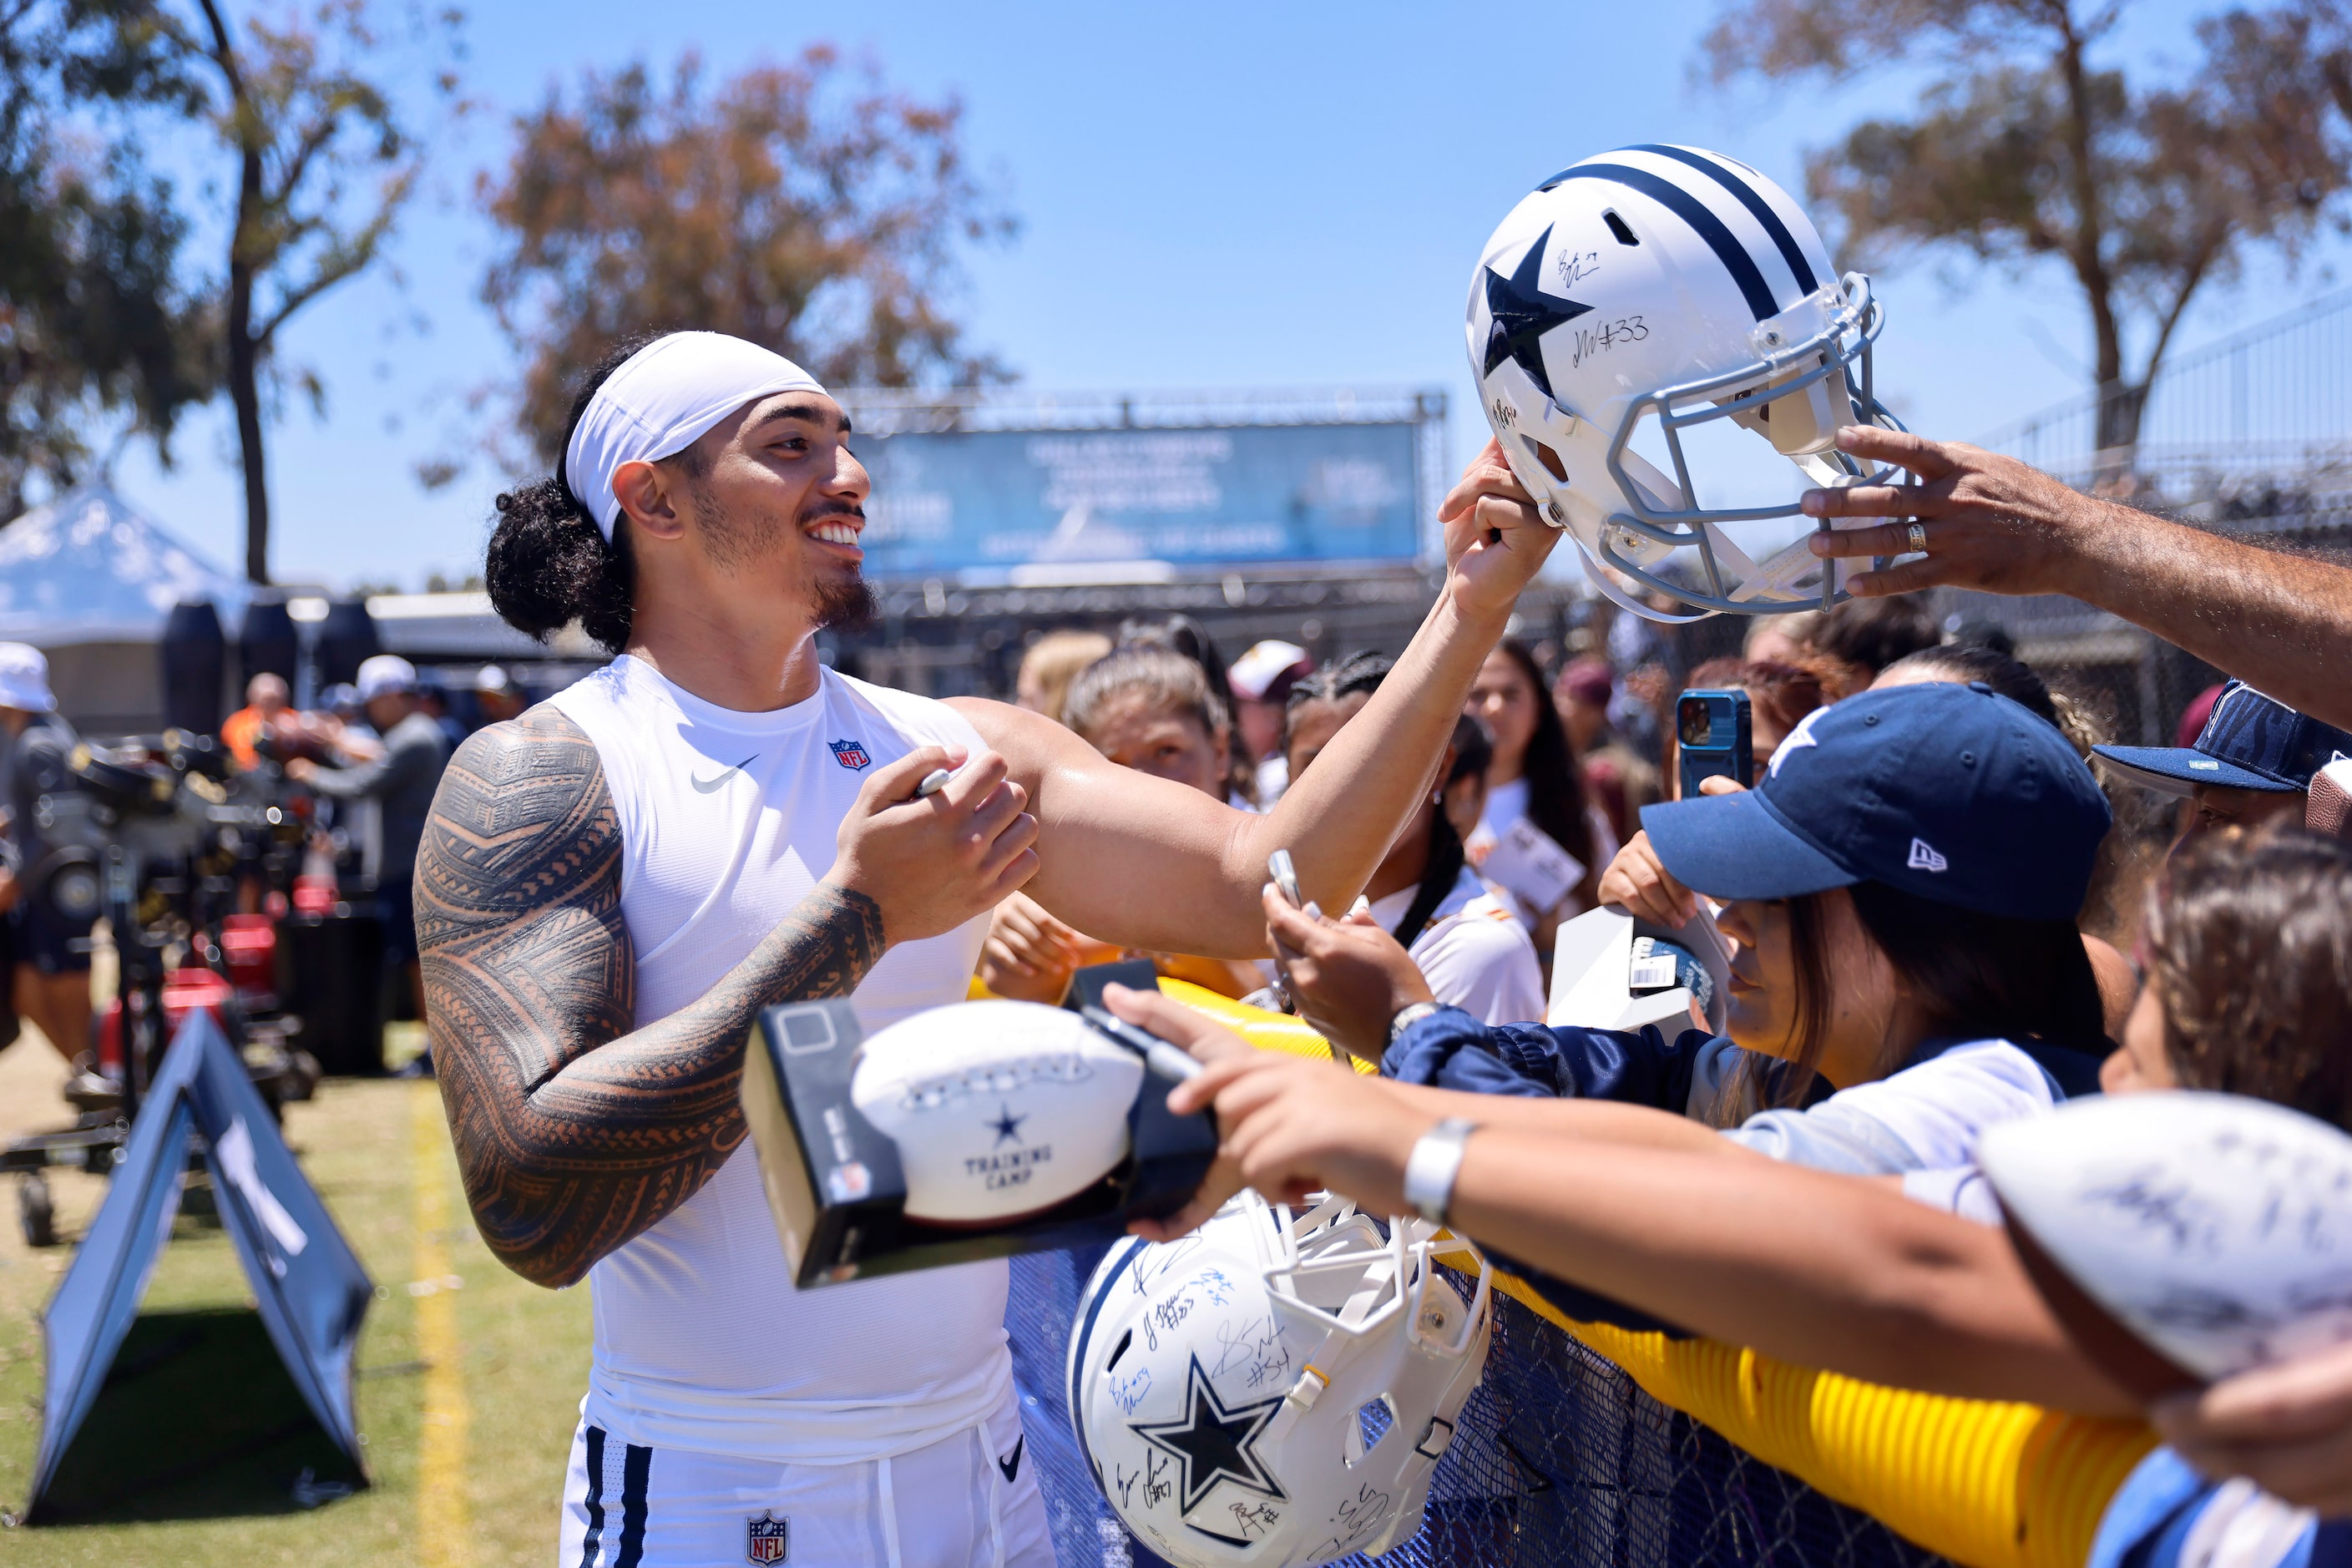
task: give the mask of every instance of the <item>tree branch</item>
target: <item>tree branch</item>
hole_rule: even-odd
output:
[[[225,21],[215,0],[198,0],[213,37],[210,57],[225,77],[234,103],[242,106],[247,99],[234,48]]]
[[[339,127],[339,116],[330,111],[322,111],[320,117],[312,123],[297,141],[294,151],[286,163],[277,190],[265,192],[265,201],[272,208],[281,208],[290,204],[313,158],[331,143]]]
[[[414,169],[400,176],[394,191],[387,195],[375,215],[355,236],[337,241],[320,258],[309,279],[281,294],[274,309],[252,336],[257,345],[268,345],[281,323],[317,296],[369,266],[405,199],[414,179]]]
[[[2171,336],[2211,267],[2228,243],[2226,226],[2217,226],[2217,229],[2209,229],[2207,238],[2185,271],[2170,306],[2163,312],[2151,347],[2137,384],[2144,388],[2151,386],[2167,352]]]

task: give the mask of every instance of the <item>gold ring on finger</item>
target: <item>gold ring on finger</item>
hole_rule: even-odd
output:
[[[1909,552],[1922,555],[1927,552],[1926,529],[1921,521],[1915,520],[1908,524],[1906,540]]]

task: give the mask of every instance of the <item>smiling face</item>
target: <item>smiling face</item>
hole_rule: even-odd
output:
[[[686,451],[662,462],[622,464],[614,476],[614,490],[628,509],[642,590],[715,596],[729,608],[747,609],[781,601],[806,614],[814,626],[858,623],[871,613],[871,595],[862,577],[864,503],[871,489],[869,476],[850,449],[850,424],[838,404],[823,394],[798,389],[755,400],[720,422]]]

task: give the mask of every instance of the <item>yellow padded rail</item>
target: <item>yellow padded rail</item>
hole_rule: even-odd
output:
[[[2156,1439],[2141,1423],[2085,1418],[2024,1405],[1961,1400],[1880,1386],[1705,1340],[1682,1340],[1570,1321],[1516,1278],[1498,1275],[1498,1287],[1619,1367],[1659,1402],[1693,1416],[1759,1458],[1798,1477],[1823,1494],[1871,1514],[1913,1542],[1972,1568],[2081,1568],[2107,1501]],[[1196,986],[1163,979],[1161,991],[1223,1023],[1263,1048],[1328,1058],[1328,1044],[1299,1019],[1240,1005]]]

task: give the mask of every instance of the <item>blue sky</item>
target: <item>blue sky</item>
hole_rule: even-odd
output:
[[[965,100],[967,149],[1024,222],[1014,245],[973,257],[968,268],[970,334],[1042,389],[1181,388],[1370,383],[1444,386],[1453,397],[1451,447],[1457,463],[1485,438],[1462,359],[1462,303],[1480,245],[1508,207],[1541,176],[1590,153],[1643,140],[1695,142],[1732,153],[1801,189],[1801,155],[1868,110],[1898,108],[1925,78],[1902,72],[1840,89],[1693,87],[1688,68],[1713,0],[1496,8],[1423,5],[957,5],[909,0],[808,21],[799,7],[495,0],[470,19],[467,89],[482,108],[444,143],[436,200],[413,212],[386,271],[327,296],[287,329],[285,351],[325,379],[328,417],[294,404],[273,429],[274,563],[280,581],[420,583],[426,573],[477,570],[499,473],[478,461],[454,485],[428,494],[412,478],[417,462],[466,444],[464,395],[512,375],[513,358],[477,294],[493,237],[467,199],[472,172],[503,157],[512,115],[579,70],[643,58],[663,69],[689,47],[718,75],[826,39],[875,59],[896,86]],[[1969,437],[2076,390],[2085,335],[2073,288],[2054,270],[2016,279],[1916,263],[1880,279],[1891,312],[1878,363],[1882,387],[1915,428]],[[169,475],[135,449],[117,468],[120,489],[217,563],[242,563],[243,516],[231,426],[218,409],[185,426]],[[2208,302],[2179,340],[2187,347],[2321,291],[2328,278],[2309,267],[2298,281],[2266,273]],[[2120,47],[2140,61],[2179,57],[2197,6],[2145,5]]]

